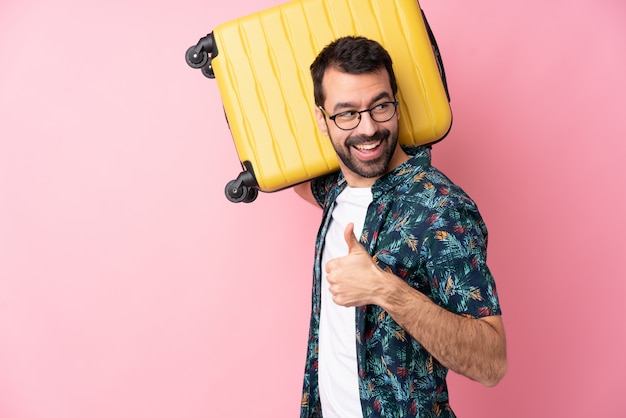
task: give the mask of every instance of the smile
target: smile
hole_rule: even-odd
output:
[[[382,142],[382,140],[380,140],[372,143],[360,144],[354,145],[355,148],[362,151],[367,151],[372,150],[378,147]]]

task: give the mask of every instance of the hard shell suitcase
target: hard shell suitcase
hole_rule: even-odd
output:
[[[186,61],[192,68],[201,68],[204,75],[216,80],[227,120],[243,170],[236,179],[226,185],[225,194],[231,202],[251,202],[257,197],[258,191],[269,192],[277,191],[337,170],[340,166],[330,141],[319,132],[314,116],[313,88],[309,66],[323,47],[338,37],[349,35],[361,35],[378,41],[388,50],[392,58],[399,88],[398,97],[401,114],[399,140],[404,145],[420,145],[434,143],[444,138],[451,126],[452,118],[444,70],[434,37],[416,0],[294,0],[280,5],[221,24],[186,51]]]

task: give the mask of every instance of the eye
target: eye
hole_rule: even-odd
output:
[[[373,107],[371,110],[376,113],[380,113],[384,112],[388,109],[391,104],[392,103],[386,102],[384,102]]]
[[[359,112],[353,111],[346,111],[336,114],[335,117],[336,119],[345,120],[352,120],[357,117],[358,113]]]

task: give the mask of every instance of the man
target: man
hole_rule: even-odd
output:
[[[311,66],[318,124],[323,134],[329,137],[339,158],[340,172],[295,187],[296,192],[305,199],[323,208],[323,218],[317,240],[310,335],[304,383],[301,417],[455,417],[448,400],[446,374],[449,369],[489,386],[496,385],[506,372],[506,344],[499,303],[493,278],[486,264],[487,231],[474,202],[457,186],[430,164],[430,147],[401,148],[398,143],[398,109],[396,81],[390,56],[378,43],[361,37],[343,37],[323,49]]]

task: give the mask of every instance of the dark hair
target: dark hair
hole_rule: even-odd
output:
[[[333,67],[344,73],[353,74],[364,74],[377,72],[383,68],[387,70],[393,95],[397,94],[397,84],[390,55],[378,42],[359,36],[348,36],[339,38],[326,46],[318,55],[310,67],[314,89],[314,97],[316,105],[322,106],[325,99],[325,93],[322,86],[323,77],[327,69]]]

